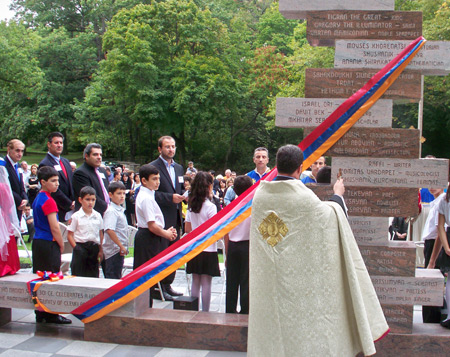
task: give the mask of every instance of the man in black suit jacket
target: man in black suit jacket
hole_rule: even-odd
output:
[[[66,221],[65,217],[67,212],[74,209],[75,205],[72,183],[73,175],[70,163],[67,159],[62,157],[63,145],[64,137],[62,133],[58,132],[53,132],[48,135],[48,143],[47,141],[48,153],[40,163],[39,168],[46,166],[55,168],[58,173],[59,179],[59,187],[57,191],[51,194],[51,195],[56,202],[58,207],[58,215],[59,221],[64,222]]]
[[[22,211],[25,207],[28,202],[28,197],[26,193],[22,173],[19,172],[19,164],[18,164],[22,157],[24,152],[25,146],[23,142],[17,139],[11,139],[7,144],[7,154],[5,157],[5,166],[7,170],[10,184],[13,195],[19,221],[20,222],[22,215]]]
[[[81,206],[79,200],[81,189],[86,186],[89,186],[94,188],[96,192],[96,201],[94,209],[103,216],[104,213],[108,207],[109,200],[108,189],[109,182],[104,169],[100,168],[102,160],[102,146],[96,143],[91,143],[86,146],[84,153],[85,162],[73,173],[73,187],[75,198],[75,210],[78,210]]]
[[[169,136],[163,136],[158,141],[158,149],[160,156],[150,164],[155,166],[160,171],[160,184],[159,188],[155,193],[155,199],[159,206],[163,214],[165,222],[164,230],[174,226],[178,233],[177,239],[171,242],[167,241],[167,245],[172,244],[180,238],[180,230],[182,223],[182,216],[181,203],[184,199],[184,181],[183,177],[184,173],[183,167],[179,164],[175,163],[173,159],[176,152],[175,140]],[[163,279],[162,284],[164,295],[166,300],[172,300],[171,296],[179,296],[183,294],[174,291],[170,285],[173,281],[175,277],[175,272]]]

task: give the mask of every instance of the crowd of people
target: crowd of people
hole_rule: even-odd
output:
[[[137,173],[123,166],[107,167],[102,164],[102,146],[95,143],[88,144],[83,151],[84,162],[80,167],[63,157],[64,137],[60,132],[49,133],[47,142],[48,152],[39,164],[28,165],[22,158],[26,145],[16,138],[8,143],[4,166],[7,173],[18,221],[25,219],[29,231],[35,231],[32,240],[33,271],[59,271],[64,244],[58,222],[68,224],[68,241],[73,248],[71,272],[75,276],[98,277],[100,268],[106,278],[121,279],[124,258],[128,253],[128,226],[137,227],[134,245],[134,269],[138,268],[180,239],[184,233],[189,233],[216,214],[269,172],[269,151],[263,147],[255,148],[253,156],[254,170],[240,176],[228,169],[222,174],[197,170],[191,160],[186,170],[174,160],[176,149],[175,139],[165,135],[158,140],[159,156],[153,161],[140,167]],[[226,299],[226,312],[249,314],[249,238],[254,229],[249,218],[224,237],[227,260]],[[450,220],[450,194],[440,190],[430,190],[434,200],[424,230],[426,264],[429,268],[440,267],[445,275],[450,269],[450,251],[446,228]],[[280,148],[277,155],[278,175],[276,181],[292,180],[306,184],[295,190],[306,186],[331,182],[331,169],[324,156],[314,161],[310,171],[302,174],[302,167],[295,150],[288,146]],[[220,275],[217,247],[215,243],[186,264],[186,272],[192,275],[191,295],[200,299],[202,311],[209,311],[212,277]],[[172,289],[175,272],[161,281],[161,291],[151,288],[150,307],[154,298],[162,296],[169,301],[182,294]],[[36,310],[36,321],[66,324],[72,321],[62,316]],[[345,189],[339,178],[332,200],[340,205],[345,218],[347,211],[343,197]],[[424,307],[424,322],[436,322],[432,309]],[[399,229],[392,234],[399,239],[404,239],[404,233]],[[450,320],[446,319],[441,324],[450,329]],[[446,297],[450,302],[450,288]]]
[[[39,164],[28,165],[23,159],[25,144],[16,138],[8,142],[6,156],[4,162],[13,198],[18,221],[24,220],[32,243],[33,271],[59,271],[64,244],[59,226],[60,222],[68,225],[68,242],[73,247],[71,273],[76,276],[99,277],[100,267],[106,278],[121,278],[124,258],[128,253],[128,229],[129,225],[137,227],[134,248],[134,270],[143,264],[179,239],[183,233],[188,233],[210,218],[268,172],[268,149],[256,148],[254,156],[255,169],[244,176],[236,176],[236,172],[227,169],[223,175],[216,175],[214,171],[198,171],[190,161],[186,170],[173,160],[176,152],[175,140],[168,136],[161,137],[158,142],[159,157],[135,172],[124,166],[109,167],[103,166],[101,145],[94,143],[88,144],[83,151],[84,162],[79,167],[62,156],[64,145],[64,136],[58,132],[48,134],[47,143],[48,152]],[[240,313],[248,313],[248,255],[249,221],[225,237],[229,261],[235,262],[228,268],[226,311],[237,312],[238,306],[237,299],[240,295]],[[191,296],[201,297],[203,311],[208,311],[211,294],[211,278],[219,274],[217,247],[213,245],[187,264],[187,272],[193,274]],[[162,296],[169,301],[182,294],[173,290],[171,286],[175,276],[175,272],[161,282],[161,292],[151,289],[151,298]],[[70,323],[69,319],[59,315],[36,311],[36,322]]]

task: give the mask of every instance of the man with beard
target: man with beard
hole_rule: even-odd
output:
[[[177,239],[171,242],[165,242],[168,246],[179,240],[180,236],[180,228],[182,224],[182,211],[181,202],[186,198],[183,196],[184,190],[184,170],[182,166],[174,161],[174,157],[176,152],[176,147],[175,140],[169,136],[163,136],[158,141],[158,149],[160,156],[154,161],[150,163],[158,169],[160,173],[160,184],[159,188],[155,193],[155,199],[159,206],[163,214],[165,223],[164,229],[171,227],[175,228],[177,232]],[[168,301],[172,301],[174,296],[180,296],[184,294],[177,292],[172,289],[171,285],[175,277],[175,271],[160,282],[163,290],[164,299]]]

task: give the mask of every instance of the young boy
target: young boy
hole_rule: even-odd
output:
[[[31,208],[30,204],[27,204],[24,209],[23,214],[23,219],[25,220],[29,237],[28,238],[28,243],[31,243],[33,239],[35,232],[34,221],[33,216],[31,212]]]
[[[133,269],[136,269],[161,252],[167,245],[164,240],[174,241],[177,236],[177,232],[175,228],[171,227],[165,230],[164,228],[165,224],[164,218],[160,208],[155,200],[155,192],[159,187],[160,181],[160,177],[158,169],[154,165],[146,164],[139,169],[139,173],[141,180],[141,185],[140,192],[136,200],[136,215],[138,230],[135,237],[134,256],[134,260]],[[150,308],[152,305],[152,300],[151,296],[153,288],[152,286],[150,294]]]
[[[42,167],[38,172],[38,179],[42,187],[41,191],[36,197],[33,203],[33,209],[35,229],[35,235],[32,242],[33,272],[44,271],[59,272],[61,263],[61,254],[64,248],[63,240],[59,226],[57,213],[58,211],[57,204],[50,195],[58,190],[59,184],[58,172],[52,167]],[[59,315],[40,311],[35,311],[36,317],[36,322],[43,323],[70,324],[71,320]]]
[[[124,183],[120,182],[111,182],[108,189],[110,200],[110,204],[103,217],[104,237],[103,250],[104,260],[104,272],[105,278],[114,279],[120,279],[122,276],[122,271],[124,262],[124,258],[128,253],[128,225],[124,209],[121,205],[124,203],[126,195],[126,189]]]
[[[72,215],[72,221],[68,229],[68,241],[73,248],[73,252],[71,266],[71,271],[73,275],[87,277],[99,277],[99,262],[103,257],[102,247],[103,239],[103,220],[100,214],[93,209],[96,199],[96,191],[91,186],[86,186],[81,189],[79,199],[81,206],[79,210]]]
[[[249,314],[249,241],[251,218],[249,217],[225,236],[226,256],[227,260],[226,295],[226,313],[237,313],[238,290],[240,293],[240,314]],[[234,182],[234,192],[239,196],[253,185],[253,180],[248,176],[237,176]]]

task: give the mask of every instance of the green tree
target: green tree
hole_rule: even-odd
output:
[[[288,20],[279,12],[278,5],[278,1],[275,1],[265,12],[261,17],[257,25],[257,31],[256,45],[257,47],[268,46],[275,46],[278,51],[288,55],[292,54],[292,49],[289,45],[293,35],[294,28],[298,25],[299,21],[297,20]]]
[[[186,151],[185,128],[190,122],[197,123],[199,118],[204,119],[216,112],[215,108],[232,102],[234,88],[233,79],[227,79],[227,66],[221,57],[227,35],[226,28],[206,10],[199,9],[193,1],[154,2],[150,5],[139,5],[130,10],[122,10],[113,18],[103,39],[104,49],[107,53],[107,59],[103,62],[96,80],[105,83],[109,91],[108,96],[110,100],[100,104],[104,106],[114,105],[123,114],[122,121],[129,123],[126,135],[129,139],[131,158],[137,154],[136,138],[142,127],[150,128],[156,133],[170,133],[176,138],[182,160]],[[84,122],[84,116],[79,115],[80,122]],[[89,90],[95,90],[95,85]]]
[[[42,72],[39,67],[35,54],[36,49],[39,45],[40,37],[36,34],[19,24],[13,22],[7,23],[1,20],[0,25],[0,86],[3,90],[16,92],[31,95],[40,87],[42,76]]]
[[[41,39],[38,35],[19,24],[12,22],[8,23],[4,22],[0,22],[0,126],[2,134],[1,140],[3,145],[10,139],[14,137],[20,137],[25,140],[32,137],[34,132],[29,129],[32,124],[35,120],[36,116],[33,110],[35,100],[42,87],[42,83],[44,74],[39,67],[39,63],[36,57],[36,51],[40,44]]]

